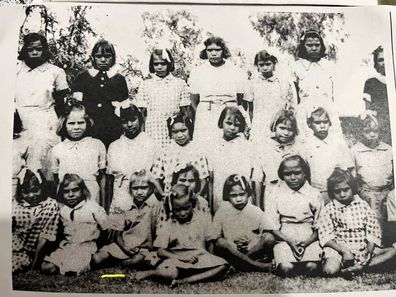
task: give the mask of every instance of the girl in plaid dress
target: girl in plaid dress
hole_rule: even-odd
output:
[[[166,119],[172,114],[182,109],[186,109],[190,104],[189,94],[187,88],[187,84],[181,79],[175,77],[171,74],[175,70],[173,57],[168,49],[155,49],[150,56],[149,67],[149,71],[153,74],[152,78],[145,80],[140,84],[135,105],[142,109],[146,116],[145,121],[145,132],[152,138],[163,148],[167,145],[171,143],[166,124]]]
[[[340,272],[351,272],[360,271],[365,268],[378,266],[396,256],[396,251],[394,248],[380,249],[377,247],[381,246],[381,236],[380,227],[375,213],[366,202],[356,195],[357,191],[356,181],[348,171],[336,168],[328,179],[328,192],[331,199],[331,202],[323,208],[318,221],[319,241],[324,250],[323,257],[323,270],[326,275],[334,275]]]
[[[35,268],[40,262],[43,249],[48,241],[55,241],[59,222],[59,211],[58,204],[54,199],[46,197],[44,183],[41,175],[35,175],[32,171],[24,169],[19,176],[19,181],[17,185],[17,194],[12,206],[12,268],[13,272],[21,271],[30,268]]]

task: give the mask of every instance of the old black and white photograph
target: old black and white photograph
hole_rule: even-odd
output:
[[[12,187],[7,199],[11,201],[12,249],[12,290],[69,293],[198,294],[267,294],[375,291],[396,289],[396,206],[390,109],[394,108],[395,87],[392,51],[391,16],[386,10],[352,7],[277,6],[195,3],[66,4],[19,6],[19,30],[15,39],[16,72],[7,73],[16,81],[14,95],[8,104],[13,104]]]

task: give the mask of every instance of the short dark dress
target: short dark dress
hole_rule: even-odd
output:
[[[369,103],[368,109],[376,111],[380,130],[380,134],[381,140],[391,145],[391,135],[390,120],[388,99],[387,92],[387,88],[386,84],[382,82],[375,77],[373,77],[366,80],[364,87],[364,93],[370,95],[371,99]]]
[[[125,77],[119,74],[109,77],[107,71],[100,71],[94,76],[91,75],[89,71],[83,71],[76,79],[72,85],[72,92],[81,92],[83,95],[82,101],[86,108],[87,112],[94,122],[92,130],[92,137],[100,139],[105,144],[106,148],[115,140],[121,136],[122,130],[119,119],[114,112],[115,107],[110,103],[113,101],[122,101],[128,98],[128,89]]]

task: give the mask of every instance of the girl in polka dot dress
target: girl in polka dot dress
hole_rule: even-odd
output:
[[[140,84],[135,104],[146,114],[145,125],[145,132],[152,138],[163,148],[167,145],[171,143],[168,133],[166,123],[166,119],[172,114],[179,111],[181,109],[185,111],[190,104],[190,100],[187,85],[183,80],[172,75],[174,69],[174,61],[169,49],[155,49],[150,56],[149,69],[153,76],[149,79],[145,80]]]
[[[57,201],[47,197],[45,191],[45,182],[43,182],[41,175],[37,175],[28,169],[24,169],[19,176],[19,181],[17,185],[17,194],[12,206],[12,268],[13,272],[17,272],[25,270],[29,268],[33,269],[40,263],[43,250],[48,241],[55,241],[59,222],[59,209]]]

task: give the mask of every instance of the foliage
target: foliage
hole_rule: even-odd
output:
[[[302,32],[309,30],[315,30],[320,32],[325,41],[327,48],[327,54],[329,59],[336,60],[337,49],[337,45],[344,42],[348,38],[348,34],[343,29],[345,22],[344,14],[340,13],[317,13],[265,12],[261,12],[250,16],[249,18],[254,30],[256,30],[265,40],[269,46],[276,46],[282,51],[287,52],[293,55],[295,54]]]
[[[91,8],[87,6],[71,6],[69,9],[70,16],[68,25],[63,28],[58,28],[57,16],[47,8],[49,7],[43,6],[28,6],[25,11],[26,17],[20,31],[21,35],[21,43],[24,35],[30,32],[30,29],[26,26],[28,19],[34,15],[40,19],[40,33],[46,36],[52,56],[50,62],[55,65],[64,69],[67,75],[69,83],[73,81],[80,72],[84,69],[88,59],[88,45],[87,41],[89,36],[97,36],[86,17],[86,13]]]
[[[201,41],[201,34],[202,30],[197,26],[197,18],[188,11],[184,10],[172,11],[174,10],[165,10],[167,11],[148,12],[144,12],[142,16],[144,27],[142,33],[142,37],[148,48],[149,53],[156,47],[170,49],[170,50],[175,61],[175,70],[173,74],[178,77],[186,79],[188,76],[193,59],[195,46]]]

